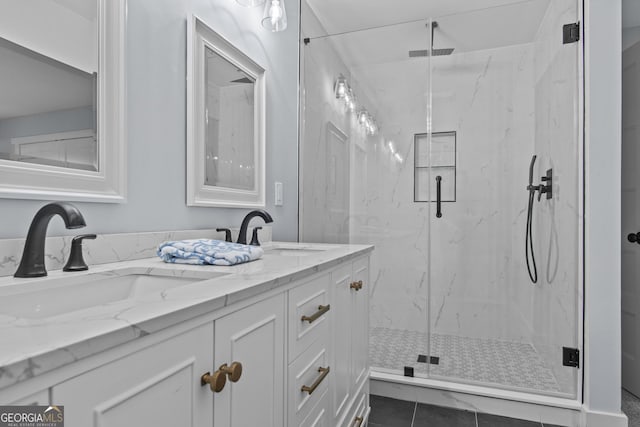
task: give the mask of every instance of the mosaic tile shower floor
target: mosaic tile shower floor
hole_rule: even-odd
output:
[[[375,327],[371,328],[369,353],[372,367],[402,371],[405,366],[413,367],[416,375],[426,375],[430,365],[431,376],[444,377],[485,384],[497,384],[509,387],[557,392],[561,390],[551,369],[547,367],[532,345],[527,343],[463,337],[450,335],[432,334],[432,347],[431,356],[440,357],[437,365],[418,362],[418,355],[427,355],[428,334],[420,332]]]

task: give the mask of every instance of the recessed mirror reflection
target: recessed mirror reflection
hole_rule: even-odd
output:
[[[205,151],[205,185],[245,190],[255,190],[254,105],[255,79],[209,48],[205,46],[206,110]]]
[[[4,94],[0,99],[0,159],[96,171],[97,166],[96,121],[96,73],[91,74],[35,52],[0,37],[0,92]]]

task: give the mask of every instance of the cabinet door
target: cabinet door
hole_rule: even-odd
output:
[[[284,331],[285,308],[284,295],[278,295],[218,319],[215,323],[215,361],[216,367],[234,362],[242,363],[242,375],[236,383],[228,381],[223,390],[214,396],[214,425],[222,427],[246,427],[250,426],[273,427],[284,427],[284,386],[285,382]]]
[[[363,285],[357,290],[351,289],[352,297],[351,325],[353,329],[353,336],[351,341],[352,347],[352,385],[354,388],[359,387],[361,383],[368,376],[369,324],[369,293],[368,258],[364,258],[353,262],[353,281]]]
[[[213,324],[210,323],[109,363],[58,385],[52,388],[52,403],[65,406],[65,425],[72,427],[137,427],[141,426],[168,427],[182,426],[187,427],[212,427],[212,393],[200,383],[201,375],[210,370],[213,357]]]
[[[332,336],[332,344],[331,371],[330,382],[332,386],[331,406],[333,419],[337,420],[345,409],[351,397],[350,393],[352,380],[351,369],[351,349],[352,329],[351,320],[352,298],[350,286],[352,282],[352,268],[351,263],[347,263],[332,272],[332,310],[333,314],[331,318]]]
[[[48,390],[44,390],[22,398],[10,403],[12,405],[49,405],[49,395]]]

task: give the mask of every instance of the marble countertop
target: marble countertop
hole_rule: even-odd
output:
[[[33,279],[0,278],[0,389],[163,329],[183,321],[203,315],[327,269],[373,250],[371,245],[339,245],[274,242],[265,246],[265,255],[259,260],[231,267],[213,266],[200,266],[164,263],[158,257],[91,266],[88,272],[74,272],[50,271],[48,277]],[[82,309],[70,309],[61,314],[43,317],[33,316],[27,318],[9,314],[12,308],[2,306],[2,296],[24,292],[25,285],[36,288],[50,289],[50,283],[54,286],[89,275],[95,275],[96,280],[124,273],[141,273],[199,279],[192,283],[159,292],[152,292],[135,297]],[[218,277],[208,278],[219,273],[227,273]]]

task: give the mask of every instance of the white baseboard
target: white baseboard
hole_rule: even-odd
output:
[[[583,413],[583,425],[587,427],[628,427],[628,417],[623,413],[609,413],[587,410],[589,409],[584,408]]]

